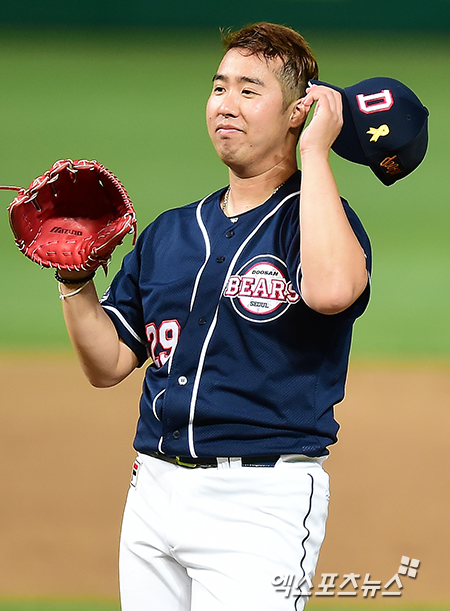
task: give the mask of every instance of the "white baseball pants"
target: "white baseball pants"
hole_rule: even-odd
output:
[[[283,576],[293,576],[296,583],[313,577],[325,531],[329,495],[328,476],[321,466],[322,459],[297,460],[301,457],[282,457],[274,467],[242,467],[236,459],[223,460],[219,468],[188,468],[168,463],[146,455],[139,455],[137,460],[140,464],[129,491],[123,519],[119,566],[122,611],[302,611],[308,598],[294,591],[288,595],[276,589]],[[306,580],[303,591],[308,589]]]

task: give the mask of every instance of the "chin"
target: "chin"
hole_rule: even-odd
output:
[[[223,146],[223,142],[222,145],[216,146],[216,151],[220,159],[227,165],[232,164],[236,164],[240,165],[245,164],[245,160],[241,150],[237,147],[232,148],[227,146]]]
[[[234,164],[239,162],[238,156],[236,153],[229,151],[218,150],[216,149],[218,155],[222,162],[226,164],[227,165]]]

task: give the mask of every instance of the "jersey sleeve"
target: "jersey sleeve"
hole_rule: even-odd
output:
[[[358,216],[345,200],[342,200],[347,217],[354,232],[363,250],[366,260],[366,267],[368,274],[368,282],[366,288],[356,301],[343,314],[347,313],[355,319],[363,314],[368,304],[370,296],[370,282],[372,267],[372,252],[369,238]]]
[[[110,286],[100,300],[101,305],[114,324],[121,339],[135,354],[138,360],[138,367],[142,366],[148,358],[148,344],[146,340],[145,327],[141,298],[139,288],[140,257],[138,241],[135,248],[125,256],[120,270],[114,278]]]
[[[366,257],[366,268],[370,277],[372,266],[372,254],[370,240],[358,216],[350,206],[347,201],[341,198],[345,213]],[[287,263],[290,276],[293,286],[299,295],[301,295],[300,287],[301,281],[300,240],[300,234],[297,222],[295,237],[291,240],[287,256]],[[367,306],[370,295],[370,281],[367,286],[356,302],[340,315],[348,315],[354,318],[358,317],[363,313]],[[296,219],[293,219],[295,225]]]

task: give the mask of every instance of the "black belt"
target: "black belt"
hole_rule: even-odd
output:
[[[211,458],[173,457],[158,453],[153,453],[149,455],[172,464],[188,468],[209,468],[218,467],[218,461],[216,457]],[[242,467],[274,467],[276,463],[279,459],[281,455],[268,455],[266,456],[240,457]]]

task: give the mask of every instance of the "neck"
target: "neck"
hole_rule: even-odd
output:
[[[254,176],[244,177],[240,176],[231,169],[229,172],[229,182],[230,186],[226,198],[226,207],[224,211],[228,216],[235,216],[259,206],[269,199],[274,192],[298,169],[295,164],[293,167],[276,167],[267,172]]]

